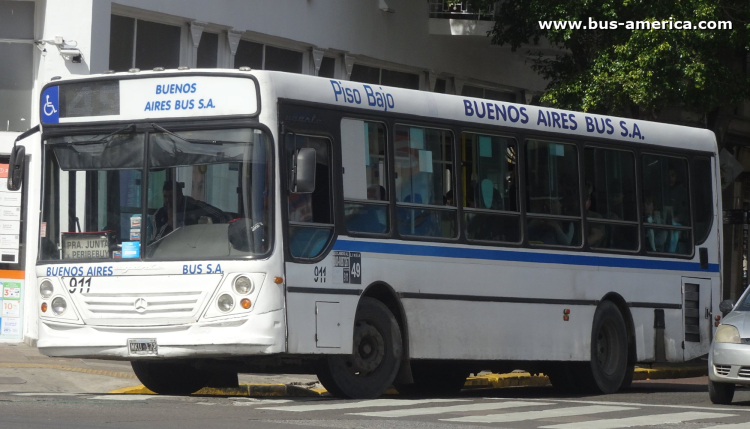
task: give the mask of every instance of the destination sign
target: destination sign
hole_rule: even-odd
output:
[[[62,233],[63,255],[63,259],[103,259],[110,258],[110,236],[108,232],[98,232],[94,233]]]
[[[258,113],[258,97],[254,80],[242,77],[210,76],[196,76],[187,74],[178,76],[103,80],[85,80],[48,87],[43,91],[40,107],[43,124],[159,119],[165,118],[204,117],[244,115],[254,115]]]

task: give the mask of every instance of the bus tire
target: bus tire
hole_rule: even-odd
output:
[[[396,387],[400,394],[406,396],[453,396],[458,394],[463,388],[469,373],[460,369],[451,368],[451,364],[439,365],[435,365],[416,362],[411,362],[411,371],[414,382],[411,384],[397,385]]]
[[[206,386],[212,376],[209,371],[198,369],[187,362],[171,361],[132,361],[131,364],[133,371],[143,385],[154,393],[168,395],[188,395],[197,391]]]
[[[632,384],[634,375],[635,364],[631,363],[629,363],[626,369],[625,376],[621,385],[620,389],[623,389],[630,388]]]
[[[616,392],[622,386],[628,367],[628,344],[624,318],[615,304],[610,301],[603,301],[597,308],[595,313],[592,327],[590,371],[585,374],[585,378],[591,386],[592,390],[607,394]]]
[[[317,373],[319,380],[329,393],[340,398],[365,399],[376,398],[383,394],[392,384],[399,370],[403,352],[402,341],[399,325],[391,311],[380,301],[364,296],[360,301],[356,314],[353,336],[353,353],[349,355],[332,355],[322,360]]]
[[[708,390],[710,399],[712,403],[717,404],[726,405],[731,404],[735,391],[735,384],[727,383],[721,383],[715,382],[709,379],[708,384]]]

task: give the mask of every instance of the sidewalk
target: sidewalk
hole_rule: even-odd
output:
[[[69,393],[94,393],[145,394],[152,393],[139,383],[128,362],[89,359],[51,358],[40,354],[38,350],[25,344],[0,343],[0,392]],[[240,388],[224,389],[206,388],[196,393],[202,395],[263,397],[268,396],[317,396],[325,393],[314,375],[286,374],[239,374]],[[482,373],[467,379],[465,388],[497,388],[550,385],[547,376],[518,372],[508,374]],[[648,380],[698,377],[707,375],[707,364],[702,361],[697,363],[677,364],[656,364],[651,367],[636,368],[634,380]],[[388,393],[396,393],[392,388]]]

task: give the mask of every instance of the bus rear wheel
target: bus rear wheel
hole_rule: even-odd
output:
[[[143,385],[150,390],[158,394],[171,395],[188,395],[197,391],[204,387],[208,384],[211,375],[209,371],[198,369],[193,366],[188,362],[172,361],[160,362],[162,361],[132,361],[131,365],[135,374]]]
[[[318,370],[317,375],[323,386],[334,396],[355,399],[369,399],[379,397],[390,387],[398,372],[402,356],[402,340],[399,326],[393,314],[382,302],[365,296],[361,300],[356,313],[353,340],[353,353],[349,355],[332,355],[322,361]]]
[[[620,389],[626,379],[626,373],[628,369],[628,344],[624,318],[615,304],[610,301],[604,301],[598,307],[595,313],[592,329],[591,348],[591,360],[589,369],[585,373],[584,378],[592,391],[608,394],[613,393]]]

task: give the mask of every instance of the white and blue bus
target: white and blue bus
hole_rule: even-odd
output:
[[[469,372],[521,369],[548,374],[557,388],[613,392],[630,383],[636,362],[681,362],[707,354],[719,306],[721,214],[717,144],[710,131],[650,122],[276,72],[242,69],[129,72],[54,80],[42,89],[40,108],[43,147],[42,196],[38,260],[39,349],[47,355],[129,360],[142,383],[158,393],[188,393],[210,384],[235,383],[240,372],[312,371],[333,395],[354,398],[377,397],[393,384],[403,392],[447,393],[460,389]],[[438,385],[430,375],[439,369],[443,374]]]

